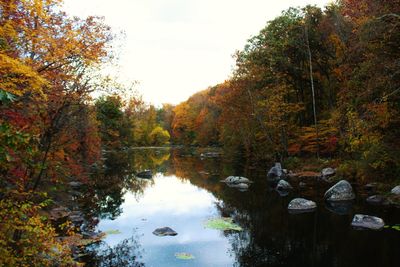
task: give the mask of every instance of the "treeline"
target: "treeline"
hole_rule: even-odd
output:
[[[400,60],[400,0],[341,0],[322,9],[314,6],[288,9],[265,26],[258,35],[250,38],[243,50],[236,52],[236,67],[231,78],[223,83],[196,94],[175,108],[171,131],[174,142],[192,145],[222,145],[261,159],[270,159],[311,155],[332,157],[337,156],[348,160],[346,168],[351,172],[363,172],[354,175],[385,173],[392,177],[399,172],[400,137]]]

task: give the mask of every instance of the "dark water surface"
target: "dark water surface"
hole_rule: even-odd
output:
[[[265,168],[252,168],[246,161],[228,162],[221,158],[201,158],[199,154],[184,152],[180,150],[148,149],[106,155],[107,172],[92,189],[94,195],[86,200],[92,202],[88,212],[100,218],[97,229],[109,233],[102,243],[94,245],[89,249],[90,257],[85,261],[94,266],[287,266],[400,266],[400,232],[390,229],[379,231],[362,231],[353,229],[350,225],[353,215],[359,213],[380,216],[388,225],[400,224],[400,209],[372,206],[365,203],[366,194],[361,186],[354,188],[358,197],[355,202],[343,207],[328,207],[322,199],[325,190],[331,186],[324,181],[305,180],[307,187],[302,189],[298,188],[299,180],[289,180],[295,188],[288,196],[280,196],[267,181]],[[316,212],[312,213],[292,215],[287,212],[287,204],[295,197],[303,197],[316,201],[318,205]],[[222,217],[230,217],[244,229],[240,232],[216,230],[205,228],[204,223],[208,218]],[[244,193],[229,187],[219,181],[230,175],[243,175],[254,181],[249,190]],[[178,236],[159,237],[152,234],[155,228],[169,226],[177,232]],[[135,170],[151,169],[154,174],[153,179],[147,180],[133,178]],[[191,253],[196,259],[188,260],[176,259],[175,254],[180,252]]]

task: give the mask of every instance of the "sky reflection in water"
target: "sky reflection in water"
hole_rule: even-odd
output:
[[[174,176],[164,176],[160,175],[155,178],[154,185],[145,189],[144,195],[136,199],[134,194],[129,192],[125,194],[125,201],[122,207],[123,213],[116,220],[102,220],[99,224],[99,231],[118,230],[122,233],[108,235],[104,241],[110,246],[114,246],[124,239],[131,237],[134,232],[140,237],[139,241],[144,251],[143,260],[147,266],[174,266],[187,265],[189,262],[176,259],[174,254],[178,252],[186,252],[194,255],[195,259],[190,261],[190,266],[232,266],[234,261],[230,255],[230,245],[228,240],[221,231],[204,228],[204,221],[209,218],[219,216],[216,206],[217,199],[210,193],[193,185],[188,181],[183,181]],[[155,229],[164,226],[172,227],[179,235],[171,237],[158,237],[152,234]]]

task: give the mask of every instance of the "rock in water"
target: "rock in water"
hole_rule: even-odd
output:
[[[315,210],[317,206],[315,202],[302,198],[295,198],[290,203],[289,202],[288,209],[290,213],[296,213],[311,212]]]
[[[376,205],[383,204],[384,200],[385,202],[385,197],[380,195],[373,195],[371,196],[366,199],[367,203]]]
[[[324,198],[328,201],[346,201],[355,199],[355,195],[351,186],[350,183],[345,180],[341,180],[333,186],[325,193]]]
[[[391,190],[391,193],[396,195],[400,195],[400,185],[399,185],[395,187]]]
[[[164,227],[162,228],[158,228],[153,231],[153,234],[157,236],[176,236],[177,234],[177,232],[176,232],[172,229],[168,227]]]
[[[299,185],[299,187],[304,188],[308,185],[304,182],[300,182]]]
[[[247,178],[238,176],[230,176],[228,177],[224,180],[221,181],[227,183],[232,184],[249,183],[251,183],[251,181]]]
[[[142,171],[136,174],[137,177],[142,178],[146,178],[148,179],[153,177],[151,176],[153,176],[151,171],[149,170],[146,170]]]
[[[352,223],[351,224],[353,227],[360,228],[376,230],[379,230],[383,228],[385,224],[383,220],[381,218],[373,216],[358,214],[356,214],[353,219]]]
[[[324,168],[321,172],[321,176],[324,177],[329,177],[335,175],[336,171],[332,168]]]
[[[280,180],[277,185],[276,188],[276,190],[281,191],[288,191],[292,189],[292,187],[288,182],[284,180]]]
[[[282,177],[283,175],[283,171],[281,165],[281,163],[275,163],[275,166],[270,169],[267,174],[267,177],[271,179],[278,178]]]

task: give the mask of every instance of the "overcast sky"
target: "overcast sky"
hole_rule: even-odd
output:
[[[279,15],[281,11],[293,6],[304,6],[308,4],[316,4],[322,7],[332,1],[326,0],[168,0],[64,0],[64,7],[70,15],[85,17],[89,15],[95,15],[104,16],[107,24],[111,26],[115,32],[124,31],[126,35],[120,53],[119,68],[112,71],[124,81],[138,81],[136,88],[144,97],[146,101],[156,104],[167,103],[176,104],[187,99],[191,94],[222,82],[229,77],[234,65],[233,53],[243,48],[247,39],[256,34],[265,26],[267,21]]]

